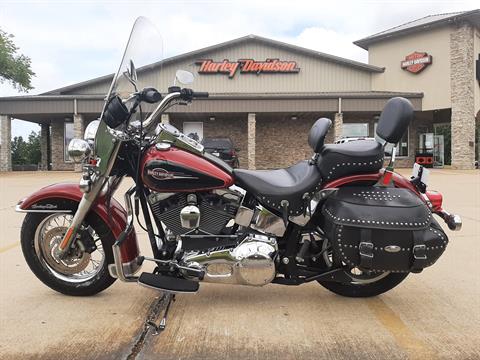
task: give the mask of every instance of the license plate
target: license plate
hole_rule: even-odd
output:
[[[412,176],[413,178],[417,178],[421,171],[421,176],[420,180],[423,184],[428,185],[428,180],[430,171],[426,168],[421,165],[417,164],[419,163],[414,163],[413,169],[412,172]]]
[[[220,155],[220,153],[218,152],[212,152],[213,155],[219,157]]]

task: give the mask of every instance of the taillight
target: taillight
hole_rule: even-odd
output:
[[[436,191],[432,191],[428,190],[427,192],[426,190],[426,195],[432,205],[432,209],[434,212],[443,210],[442,209],[442,206],[443,198],[442,194]]]

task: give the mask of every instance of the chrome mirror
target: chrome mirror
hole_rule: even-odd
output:
[[[130,58],[130,60],[127,67],[126,72],[125,74],[127,78],[132,84],[136,88],[137,81],[138,79],[136,69],[134,64],[132,60]]]
[[[183,70],[177,70],[176,72],[175,79],[175,83],[176,85],[176,81],[184,85],[188,85],[193,83],[194,81],[194,76],[191,72]]]

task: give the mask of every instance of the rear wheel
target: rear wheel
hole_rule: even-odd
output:
[[[325,281],[318,281],[322,286],[338,295],[349,297],[370,297],[379,295],[390,290],[402,282],[408,275],[408,273],[392,273],[388,272],[380,273],[368,273],[356,268],[354,268],[349,271],[345,270],[347,274],[352,280],[346,283],[329,282]]]
[[[325,281],[318,281],[322,286],[338,295],[349,297],[370,297],[379,295],[390,290],[402,282],[407,277],[409,273],[373,272],[364,270],[357,267],[351,268],[347,268],[345,264],[342,263],[345,267],[345,272],[350,281],[342,283]],[[340,260],[334,261],[332,249],[328,240],[323,242],[322,250],[323,254],[323,259],[327,267],[332,267],[334,263],[341,263]]]
[[[93,215],[87,216],[82,225],[82,229],[73,249],[62,259],[58,254],[58,247],[73,218],[72,214],[56,213],[27,213],[23,223],[21,233],[21,243],[24,256],[30,268],[41,281],[54,290],[68,295],[81,296],[87,296],[95,294],[109,287],[116,280],[108,273],[108,264],[113,263],[113,255],[111,246],[115,239],[106,224],[98,217]]]

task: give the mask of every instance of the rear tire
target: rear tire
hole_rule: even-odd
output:
[[[359,298],[377,296],[390,290],[398,285],[407,277],[409,273],[391,273],[376,281],[364,284],[350,283],[340,283],[324,281],[318,281],[322,286],[334,293],[342,296]]]
[[[38,250],[38,235],[37,230],[48,220],[47,218],[53,214],[47,213],[28,213],[23,222],[21,232],[21,241],[22,251],[26,261],[30,268],[37,278],[50,288],[63,294],[75,296],[89,296],[100,292],[112,285],[116,279],[111,277],[108,270],[108,264],[114,263],[112,248],[115,238],[107,225],[97,216],[90,214],[84,221],[84,225],[90,226],[99,237],[96,243],[101,242],[101,246],[103,251],[103,260],[93,272],[90,277],[86,276],[84,281],[82,278],[74,278],[75,274],[71,274],[63,275],[48,265],[47,256],[42,256]],[[69,276],[73,279],[69,282]],[[36,240],[37,242],[37,251],[36,248]]]

